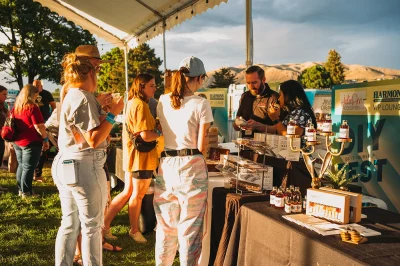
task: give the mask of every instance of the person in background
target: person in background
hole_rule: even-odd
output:
[[[203,154],[207,153],[208,137],[208,130],[213,119],[211,107],[209,101],[194,94],[202,85],[206,74],[203,62],[195,57],[188,57],[181,62],[179,70],[173,76],[171,88],[173,92],[160,96],[157,112],[164,135],[164,150],[161,154],[160,163],[155,183],[154,207],[157,220],[155,256],[156,254],[156,265],[172,265],[178,248],[181,265],[198,265],[198,260],[201,255],[203,231],[204,215],[206,210],[208,185],[208,177],[207,166]]]
[[[16,100],[13,111],[15,124],[14,125],[16,133],[13,145],[15,150],[18,163],[17,173],[16,174],[19,192],[22,198],[37,196],[32,190],[32,182],[35,169],[38,163],[41,152],[49,149],[49,140],[48,140],[43,117],[38,107],[35,103],[36,99],[39,95],[39,89],[33,85],[27,84],[21,91],[17,97]]]
[[[154,95],[156,88],[155,77],[149,74],[140,74],[135,78],[129,93],[129,101],[127,105],[126,120],[123,131],[123,168],[125,172],[125,179],[124,190],[112,200],[105,221],[103,232],[104,237],[109,240],[117,239],[112,235],[110,227],[112,220],[128,201],[129,220],[131,228],[128,235],[137,243],[147,243],[146,239],[139,230],[139,226],[138,222],[143,198],[150,185],[154,171],[158,165],[157,149],[156,148],[148,152],[139,152],[135,147],[130,137],[128,132],[135,135],[139,134],[144,141],[149,142],[156,140],[162,133],[156,131],[156,123],[151,113],[147,103]]]
[[[0,85],[0,131],[1,133],[1,129],[4,125],[9,112],[5,104],[5,100],[7,99],[7,94],[8,96],[7,90],[4,86]],[[3,160],[5,148],[5,140],[0,137],[0,168],[3,164]],[[6,189],[0,186],[0,194],[2,194]]]
[[[315,128],[317,128],[316,119],[313,109],[308,99],[302,86],[298,81],[293,80],[289,80],[280,84],[279,89],[279,97],[277,102],[278,104],[271,103],[268,109],[268,115],[275,125],[278,134],[285,136],[287,131],[287,125],[290,119],[294,120],[296,124],[295,130],[295,134],[301,136],[305,134],[304,130],[309,119],[311,119],[313,124]],[[285,111],[287,114],[282,121],[280,118],[281,110]]]
[[[106,160],[106,149],[108,145],[107,138],[115,121],[114,117],[123,110],[123,99],[110,103],[110,112],[105,115],[102,110],[101,106],[93,94],[97,86],[97,67],[91,62],[91,58],[77,53],[69,53],[64,56],[62,64],[63,68],[62,81],[68,85],[63,89],[68,89],[61,107],[58,143],[59,151],[53,162],[52,169],[52,176],[59,191],[62,214],[62,221],[57,235],[55,253],[55,265],[71,265],[74,259],[77,238],[80,232],[82,233],[82,265],[102,265],[102,236],[101,231],[107,199],[107,187],[106,174],[103,167]]]
[[[45,122],[48,120],[52,112],[56,107],[56,103],[52,95],[49,91],[43,89],[42,83],[41,80],[34,80],[33,85],[39,89],[39,95],[36,100],[36,103],[38,106]],[[34,180],[39,182],[43,182],[42,173],[43,166],[47,158],[47,150],[41,153],[39,161],[37,166],[35,170],[34,179]]]
[[[274,125],[267,113],[268,106],[278,98],[278,94],[270,88],[266,81],[265,72],[260,66],[251,66],[246,71],[245,77],[248,91],[244,92],[241,97],[239,107],[237,113],[237,118],[241,117],[247,121],[247,125],[241,128],[235,123],[233,123],[233,128],[237,131],[241,130],[241,137],[252,137],[255,132],[266,132],[266,127],[268,127],[268,133],[275,133]]]

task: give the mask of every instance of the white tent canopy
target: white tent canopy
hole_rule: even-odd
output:
[[[158,35],[195,16],[228,0],[111,0],[35,0],[44,6],[64,17],[101,38],[119,47],[124,47],[134,37],[138,44],[145,42]]]

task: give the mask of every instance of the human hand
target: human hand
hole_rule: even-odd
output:
[[[242,128],[248,130],[253,130],[258,128],[260,126],[264,126],[263,124],[252,119],[251,119],[247,121],[247,125]]]
[[[48,150],[50,146],[48,141],[44,141],[46,142],[43,142],[42,151],[47,151]]]
[[[120,98],[115,98],[112,102],[110,106],[110,112],[115,115],[116,115],[120,114],[124,107],[124,101],[123,97],[118,97]]]
[[[270,104],[267,111],[268,115],[272,121],[278,120],[280,116],[280,108],[279,104],[276,104],[276,102],[274,102]]]
[[[102,93],[97,96],[97,99],[101,106],[103,106],[108,105],[112,103],[112,94],[108,92],[106,93]]]

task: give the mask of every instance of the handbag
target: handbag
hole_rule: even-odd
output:
[[[1,130],[1,137],[6,141],[10,142],[14,141],[14,140],[16,133],[15,127],[14,122],[15,124],[14,117],[14,110],[11,110],[10,114],[9,115],[6,119],[5,123]]]
[[[140,152],[149,152],[153,150],[157,145],[157,141],[153,141],[149,142],[144,141],[140,135],[141,134],[132,134],[129,130],[127,125],[125,123],[125,127],[132,142],[136,150],[137,150]]]

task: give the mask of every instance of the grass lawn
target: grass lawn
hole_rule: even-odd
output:
[[[58,191],[53,182],[50,171],[50,163],[43,170],[44,183],[33,182],[35,193],[40,194],[41,197],[28,200],[21,199],[17,194],[15,174],[11,174],[4,170],[0,170],[0,185],[10,190],[4,194],[0,195],[0,265],[54,265],[55,240],[61,218],[61,212]],[[148,239],[148,244],[142,245],[136,244],[128,235],[129,225],[127,207],[127,205],[117,216],[112,223],[113,234],[118,236],[118,240],[110,243],[118,245],[123,248],[123,251],[118,253],[108,252],[103,252],[103,259],[104,265],[155,265],[154,256],[155,235],[154,231],[144,236]],[[119,191],[113,191],[111,196],[115,196]],[[178,258],[176,258],[174,265],[179,265]]]

